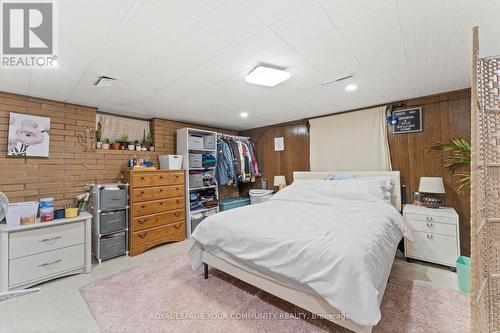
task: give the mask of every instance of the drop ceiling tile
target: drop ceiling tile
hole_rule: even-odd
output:
[[[379,10],[385,7],[394,5],[397,0],[352,0],[348,1],[342,0],[320,0],[323,7],[332,20],[336,27],[339,27],[349,23],[359,23],[363,20],[368,17],[374,12]]]
[[[335,28],[318,1],[314,1],[273,24],[271,26],[272,30],[279,34],[283,39],[292,45],[296,45],[314,38]]]
[[[120,88],[121,83],[117,81],[110,87],[105,88],[101,87],[96,87],[95,84],[98,78],[97,76],[93,75],[85,75],[78,83],[73,89],[67,99],[68,102],[72,103],[85,105],[95,107],[101,104],[107,97],[111,96],[114,92]]]
[[[241,3],[260,19],[268,25],[269,25],[288,15],[311,2],[313,0],[275,0],[271,1],[265,0],[254,0],[250,1],[240,1]]]
[[[29,89],[30,84],[30,80],[31,70],[23,69],[25,70],[8,69],[4,70],[1,70],[0,79],[0,91],[5,91],[14,93],[19,94],[27,94]]]

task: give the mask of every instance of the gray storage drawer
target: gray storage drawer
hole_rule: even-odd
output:
[[[127,188],[116,190],[110,190],[102,189],[100,193],[100,210],[125,208],[127,205]]]
[[[100,259],[104,259],[126,253],[126,233],[124,232],[113,234],[114,235],[103,236],[100,240]]]
[[[105,234],[126,229],[127,225],[125,210],[119,210],[121,211],[102,212],[99,217],[100,219],[100,233]]]

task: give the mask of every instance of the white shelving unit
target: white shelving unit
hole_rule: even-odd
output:
[[[219,212],[219,207],[218,206],[211,208],[197,209],[191,212],[190,205],[190,194],[194,192],[212,188],[215,189],[216,197],[219,200],[218,184],[200,187],[191,185],[189,175],[191,171],[200,171],[209,170],[215,173],[215,167],[204,168],[202,167],[190,167],[189,162],[189,153],[198,153],[202,154],[211,153],[217,160],[217,133],[215,132],[189,128],[177,129],[177,154],[183,156],[183,167],[186,177],[185,182],[186,192],[186,236],[189,238],[195,226],[192,227],[191,218],[193,213],[200,213]],[[213,142],[213,146],[209,147],[205,146],[204,148],[190,146],[189,141],[189,137],[193,135],[209,139],[204,141],[208,141]]]

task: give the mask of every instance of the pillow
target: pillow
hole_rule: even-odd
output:
[[[330,172],[325,179],[330,180],[344,180],[356,178],[351,174],[346,172]]]
[[[368,185],[368,191],[373,195],[383,200],[391,202],[391,194],[390,192],[392,188],[391,179],[390,177],[382,176],[376,177],[363,177],[357,178],[364,182]]]

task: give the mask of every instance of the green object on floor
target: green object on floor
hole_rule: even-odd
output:
[[[458,280],[459,289],[461,292],[469,294],[471,291],[471,258],[464,256],[460,256],[457,260],[456,265]]]

